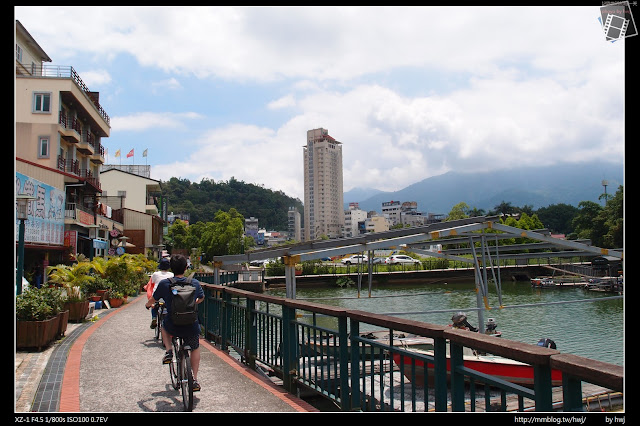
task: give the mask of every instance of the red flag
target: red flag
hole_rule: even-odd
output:
[[[132,157],[134,154],[134,149],[133,149],[127,154],[127,158]]]

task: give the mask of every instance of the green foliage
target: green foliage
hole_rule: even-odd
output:
[[[56,287],[43,287],[38,290],[42,298],[47,305],[51,307],[51,314],[54,316],[63,310],[66,299],[64,292],[60,288]]]
[[[503,201],[486,215],[502,215],[501,223],[521,229],[532,230],[547,228],[553,232],[565,234],[569,239],[590,239],[593,245],[605,248],[623,248],[624,198],[622,184],[613,196],[601,197],[606,199],[606,206],[592,201],[582,201],[577,208],[566,204],[551,205],[534,211],[532,206],[515,207],[508,202]],[[448,221],[477,216],[482,210],[471,209],[466,203],[462,202],[454,205],[446,219]],[[501,240],[500,245],[528,242],[533,240],[518,238],[520,239]],[[516,214],[520,215],[519,219],[513,218]]]
[[[350,277],[346,276],[341,276],[343,277],[339,277],[336,281],[336,285],[339,287],[350,287],[355,284],[353,280]]]
[[[140,286],[148,281],[147,273],[155,269],[155,262],[147,259],[141,254],[134,255],[128,254],[124,254],[118,257],[109,258],[107,262],[106,271],[109,280],[112,284],[110,290],[110,297],[119,296],[120,297],[137,294]]]
[[[55,317],[60,309],[56,307],[57,302],[52,302],[53,293],[44,292],[37,288],[33,287],[30,287],[16,297],[16,319],[24,321],[43,321]]]
[[[285,275],[285,266],[281,259],[278,259],[278,260],[274,262],[270,262],[266,264],[265,268],[267,276],[281,276]]]
[[[235,209],[244,217],[255,217],[259,219],[261,226],[270,229],[283,231],[287,229],[288,223],[288,210],[292,205],[302,212],[302,201],[288,196],[281,191],[273,191],[260,186],[239,181],[232,177],[228,182],[220,181],[216,183],[210,179],[202,179],[200,183],[193,183],[186,179],[173,178],[162,182],[163,194],[168,200],[168,207],[170,211],[188,213],[192,224],[199,222],[205,223],[214,221],[217,212]]]
[[[302,271],[303,275],[310,275],[320,273],[316,270],[322,265],[322,261],[318,259],[314,260],[302,261]]]

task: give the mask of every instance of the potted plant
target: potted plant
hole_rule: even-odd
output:
[[[29,288],[16,297],[16,347],[23,348],[35,347],[38,351],[55,339],[58,332],[59,319],[57,313],[54,312],[56,308],[51,306],[50,302],[43,292],[36,288]]]
[[[82,289],[84,294],[87,294],[91,301],[102,301],[102,294],[99,294],[99,291],[104,290],[105,292],[108,287],[108,280],[100,276],[94,276],[93,280],[86,280],[83,282]]]
[[[69,321],[78,322],[82,321],[88,313],[89,307],[89,302],[83,290],[86,286],[88,281],[92,281],[96,279],[92,274],[93,266],[91,262],[82,260],[70,266],[62,264],[51,266],[47,268],[48,280],[63,287],[66,297],[65,309],[69,309]]]
[[[60,288],[50,287],[42,287],[40,292],[46,302],[52,309],[52,313],[58,316],[58,327],[56,337],[64,336],[68,325],[69,314],[69,310],[64,308],[65,301],[65,296],[63,292]]]
[[[115,308],[121,306],[124,302],[124,294],[121,292],[112,288],[108,291],[109,297],[109,302],[111,306],[111,307]]]

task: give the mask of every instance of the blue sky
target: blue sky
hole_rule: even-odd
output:
[[[165,180],[175,176],[197,182],[204,178],[227,181],[231,176],[303,199],[302,150],[308,129],[322,127],[343,144],[344,190],[368,187],[388,191],[398,190],[423,179],[450,171],[471,171],[599,160],[624,161],[625,43],[635,39],[607,42],[599,22],[599,6],[569,7],[100,7],[15,6],[15,15],[57,65],[73,66],[91,91],[100,91],[100,102],[111,118],[111,136],[102,142],[108,151],[108,163],[150,164],[152,179]],[[133,148],[135,157],[125,158]]]

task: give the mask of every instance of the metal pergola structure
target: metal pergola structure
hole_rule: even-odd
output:
[[[478,298],[478,308],[487,304],[489,273],[493,276],[500,303],[502,306],[499,267],[499,260],[521,256],[523,253],[509,253],[517,250],[561,248],[565,251],[545,252],[553,257],[606,256],[619,259],[623,259],[623,251],[601,248],[590,245],[588,240],[565,240],[551,237],[546,230],[530,231],[499,224],[499,216],[484,216],[374,233],[370,233],[355,237],[307,242],[298,244],[261,249],[238,255],[217,256],[213,259],[215,283],[220,275],[220,270],[224,265],[236,264],[269,258],[282,257],[285,268],[286,297],[296,299],[295,264],[305,261],[355,253],[370,253],[375,250],[394,249],[403,246],[420,255],[461,261],[473,264]],[[518,244],[503,246],[497,244],[498,240],[506,238],[526,238],[538,241],[538,243]],[[441,251],[434,251],[424,247],[436,244],[465,244],[469,244],[466,248]],[[529,257],[544,257],[539,253],[524,254]],[[369,267],[369,285],[371,286],[371,267]],[[473,257],[461,257],[464,253]],[[485,322],[480,317],[480,325]],[[373,256],[369,255],[369,263]],[[479,316],[483,310],[479,309]],[[496,244],[490,245],[493,240]]]

